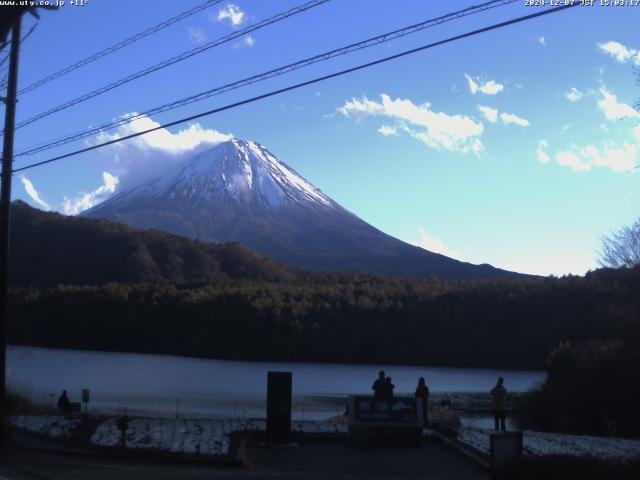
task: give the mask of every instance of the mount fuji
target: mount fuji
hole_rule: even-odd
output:
[[[140,228],[154,228],[202,241],[223,242],[239,242],[273,259],[311,271],[353,271],[366,273],[414,276],[436,275],[444,279],[476,279],[518,275],[486,264],[476,265],[463,262],[407,244],[378,230],[338,204],[259,144],[233,138],[199,154],[172,170],[134,188],[120,193],[82,213],[86,217],[106,218]]]

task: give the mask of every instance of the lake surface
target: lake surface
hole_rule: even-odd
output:
[[[100,352],[9,346],[7,350],[7,380],[9,388],[40,404],[54,406],[62,389],[66,389],[72,401],[80,401],[81,388],[91,389],[90,410],[111,415],[126,406],[129,414],[161,416],[265,417],[267,371],[289,371],[293,372],[294,418],[323,419],[343,412],[347,394],[371,394],[371,385],[381,368],[392,377],[396,395],[413,394],[419,377],[424,375],[431,392],[488,392],[495,384],[497,377],[503,376],[510,392],[523,392],[543,382],[545,372],[391,365],[334,364],[231,361],[160,355]]]

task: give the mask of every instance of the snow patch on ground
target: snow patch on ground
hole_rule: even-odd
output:
[[[69,437],[71,433],[80,423],[80,419],[71,417],[44,415],[40,416],[32,415],[25,415],[23,416],[13,416],[9,418],[9,423],[18,428],[28,431],[47,435],[54,438],[65,437]]]
[[[229,428],[228,423],[221,420],[215,420],[199,419],[195,420],[185,419],[134,418],[129,421],[127,432],[127,448],[148,449],[154,449],[177,453],[211,455],[227,455],[229,447]],[[114,417],[99,425],[91,438],[91,443],[98,446],[114,447],[121,445],[121,432],[117,427],[117,421]]]
[[[127,448],[160,450],[173,453],[194,454],[213,456],[225,456],[229,454],[230,440],[230,433],[236,431],[266,431],[266,419],[227,419],[179,418],[130,418],[127,430]],[[19,428],[53,437],[68,437],[73,429],[80,425],[80,419],[57,416],[34,416],[16,416],[10,419],[11,424]],[[104,447],[117,447],[121,445],[122,435],[117,426],[117,418],[109,418],[98,425],[90,440],[92,445]],[[292,432],[317,433],[338,433],[346,431],[346,425],[320,421],[293,421]]]
[[[571,435],[567,434],[525,431],[523,435],[523,445],[526,452],[536,456],[555,455],[563,455],[594,458],[606,460],[624,460],[640,458],[640,440],[628,439],[613,437],[600,437],[581,435]],[[489,454],[490,444],[489,435],[492,430],[470,429],[460,429],[458,435],[459,440],[484,453]]]

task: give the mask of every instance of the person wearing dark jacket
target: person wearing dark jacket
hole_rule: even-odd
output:
[[[66,389],[65,391],[64,389],[61,395],[58,400],[57,405],[59,412],[64,413],[62,414],[67,413],[71,411],[71,403],[67,395]]]
[[[505,415],[507,391],[503,384],[505,380],[501,377],[499,377],[496,385],[490,392],[493,402],[494,428],[497,432],[499,430],[506,431],[505,420]]]
[[[415,396],[421,399],[422,401],[423,420],[425,426],[428,425],[428,414],[427,416],[428,407],[429,389],[426,384],[424,377],[420,377],[415,393]]]
[[[392,383],[392,379],[388,376],[385,380],[384,387],[384,396],[390,399],[392,399],[393,398],[395,385]]]
[[[378,377],[374,382],[372,386],[372,390],[374,391],[374,396],[381,397],[385,396],[385,371],[381,370]]]

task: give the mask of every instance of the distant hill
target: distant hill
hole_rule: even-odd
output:
[[[299,274],[296,270],[273,261],[237,243],[219,244],[206,243],[155,230],[140,230],[121,224],[103,220],[67,216],[38,210],[21,201],[15,201],[12,208],[10,251],[10,283],[14,286],[33,286],[44,287],[58,284],[97,285],[115,281],[124,282],[168,281],[175,283],[203,282],[224,279],[294,280]]]
[[[154,228],[204,241],[224,242],[237,241],[275,260],[310,271],[333,272],[349,272],[418,277],[435,275],[443,279],[485,279],[520,276],[516,273],[499,269],[487,264],[476,265],[447,257],[406,243],[379,230],[342,207],[258,143],[233,138],[198,155],[166,173],[135,188],[121,192],[81,214],[88,217],[109,219],[140,228]]]

